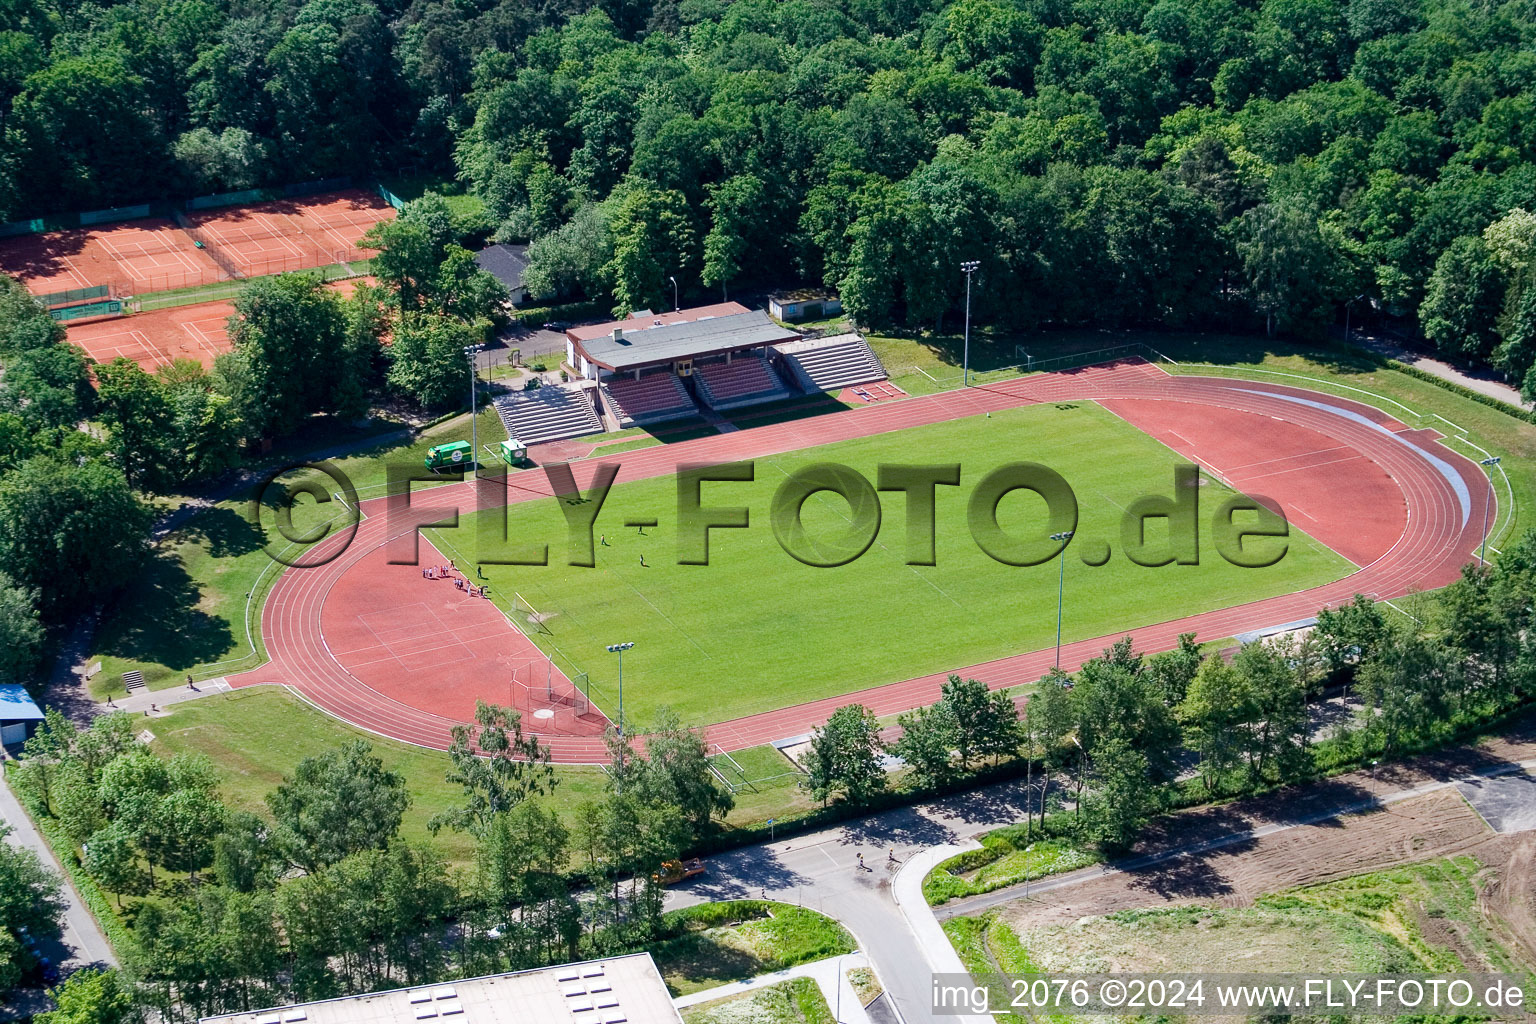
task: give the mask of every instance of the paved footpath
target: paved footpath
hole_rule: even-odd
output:
[[[33,850],[45,865],[55,872],[62,879],[66,910],[61,939],[62,947],[55,958],[63,974],[87,966],[115,966],[117,961],[110,944],[94,917],[86,907],[45,841],[35,827],[6,781],[0,776],[0,818],[13,829],[7,839],[13,846]]]
[[[799,977],[811,977],[816,983],[839,1024],[870,1024],[870,1019],[847,977],[847,971],[867,965],[867,958],[860,952],[854,952],[762,975],[743,981],[704,990],[674,999],[672,1004],[679,1009],[764,988]]]

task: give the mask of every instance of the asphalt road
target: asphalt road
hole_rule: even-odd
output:
[[[983,831],[1024,819],[1024,785],[1017,780],[920,807],[895,810],[813,834],[733,851],[710,858],[706,875],[668,893],[667,907],[679,907],[707,901],[748,898],[768,898],[801,905],[824,913],[845,925],[868,956],[907,1024],[955,1018],[936,1018],[931,1011],[931,972],[928,959],[891,894],[891,878],[910,855],[928,847],[964,841]]]
[[[14,846],[33,850],[43,862],[63,880],[63,894],[66,901],[66,911],[60,943],[55,948],[43,950],[59,964],[62,975],[86,966],[116,966],[117,960],[107,939],[61,868],[44,839],[37,831],[6,782],[0,777],[0,816],[12,829],[6,840]]]

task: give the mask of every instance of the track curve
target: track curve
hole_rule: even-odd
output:
[[[1444,446],[1432,432],[1413,430],[1371,406],[1300,388],[1219,377],[1171,376],[1145,362],[1134,361],[1024,378],[961,391],[874,405],[811,419],[782,423],[572,464],[583,489],[603,462],[620,463],[618,483],[669,474],[682,462],[725,462],[759,457],[1024,405],[1047,402],[1131,399],[1193,403],[1212,410],[1258,414],[1317,431],[1373,461],[1399,487],[1408,514],[1401,534],[1384,554],[1340,580],[1313,588],[1064,645],[1061,667],[1071,671],[1120,636],[1131,635],[1138,650],[1150,653],[1175,646],[1180,632],[1210,640],[1300,619],[1364,593],[1385,600],[1452,582],[1476,551],[1486,502],[1492,520],[1494,499],[1477,464]],[[271,661],[227,681],[234,686],[284,684],[327,713],[379,735],[446,750],[455,720],[404,704],[369,687],[345,669],[331,653],[321,626],[321,606],[346,574],[390,539],[383,498],[362,503],[365,517],[349,547],[321,568],[285,571],[266,599],[261,631]],[[807,732],[844,704],[860,702],[882,716],[936,701],[947,671],[707,726],[707,739],[731,751]],[[1054,664],[1054,650],[1048,649],[952,669],[998,688],[1037,680]],[[558,763],[599,763],[607,760],[600,736],[538,732]],[[416,496],[422,504],[476,506],[468,483],[436,488]],[[509,503],[551,495],[542,473],[512,476]],[[509,626],[511,645],[532,643]]]

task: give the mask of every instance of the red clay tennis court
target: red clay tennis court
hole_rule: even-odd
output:
[[[242,276],[252,277],[347,262],[372,256],[372,251],[359,249],[357,243],[375,223],[395,217],[396,210],[376,194],[359,188],[316,196],[279,200],[247,206],[204,211],[186,216],[191,234],[212,248]]]
[[[106,285],[116,294],[127,295],[169,290],[223,280],[230,277],[171,220],[146,218],[109,226],[16,237],[0,241],[0,272],[19,278],[33,295]]]
[[[231,302],[211,302],[71,325],[67,329],[69,342],[79,345],[97,362],[105,363],[119,357],[128,357],[150,372],[179,358],[191,358],[210,368],[216,356],[231,349],[226,320],[235,311]]]
[[[232,349],[227,329],[227,320],[235,311],[230,301],[216,301],[71,324],[67,326],[68,341],[81,346],[96,362],[105,363],[121,356],[131,359],[150,372],[179,358],[195,359],[206,368],[212,366],[214,357]],[[362,282],[375,283],[372,277],[328,281],[326,286],[346,297]]]
[[[183,217],[187,230],[164,218],[145,218],[106,226],[0,239],[0,272],[20,279],[34,296],[105,285],[117,296],[140,295],[219,282],[236,277],[257,277],[367,259],[373,253],[357,248],[357,243],[375,223],[393,218],[397,211],[380,197],[361,188],[337,192],[199,212]]]

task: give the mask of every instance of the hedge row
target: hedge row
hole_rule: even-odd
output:
[[[1455,382],[1425,371],[1406,363],[1393,359],[1386,361],[1387,366],[1416,379],[1426,382],[1483,405],[1490,407],[1526,423],[1536,424],[1536,411],[1519,408],[1502,400],[1482,393]]]

